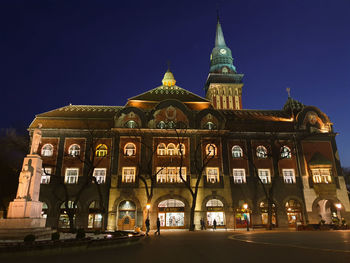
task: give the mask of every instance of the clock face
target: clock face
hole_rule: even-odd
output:
[[[225,55],[227,51],[224,49],[220,49],[220,53],[224,55],[224,53]]]

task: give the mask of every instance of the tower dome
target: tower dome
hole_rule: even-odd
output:
[[[164,75],[162,82],[163,86],[165,86],[170,87],[175,86],[176,82],[176,81],[173,74],[170,70],[169,68],[166,73]]]

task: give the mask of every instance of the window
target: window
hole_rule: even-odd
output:
[[[168,128],[172,129],[176,127],[176,125],[174,121],[169,121],[168,124]]]
[[[99,144],[96,148],[96,157],[103,157],[107,156],[108,150],[107,146],[104,144]]]
[[[53,145],[49,144],[45,144],[42,148],[41,151],[41,155],[47,157],[49,157],[53,155]]]
[[[206,168],[207,176],[207,182],[214,183],[220,182],[219,181],[219,168],[215,167],[208,167]]]
[[[207,129],[211,130],[216,129],[216,125],[212,122],[207,122],[204,127],[206,129]]]
[[[160,183],[178,183],[182,182],[182,180],[180,176],[180,167],[157,167],[157,182]],[[186,179],[186,167],[181,167],[181,176],[182,176],[185,181]]]
[[[284,177],[284,182],[288,184],[292,184],[295,183],[295,176],[294,169],[282,169],[283,179]]]
[[[241,147],[237,145],[236,145],[232,147],[232,157],[235,158],[239,158],[243,157],[243,152]]]
[[[242,184],[247,182],[246,181],[245,169],[233,169],[233,175],[234,183],[238,184]]]
[[[65,183],[68,184],[76,184],[78,183],[78,179],[79,169],[77,168],[67,168],[65,174]]]
[[[256,154],[258,158],[267,158],[267,149],[263,146],[258,146],[256,149]]]
[[[130,128],[137,128],[137,123],[135,121],[131,120],[130,120],[125,123],[125,127]]]
[[[95,168],[93,174],[93,175],[96,179],[97,184],[100,184],[105,183],[106,177],[106,168]]]
[[[123,167],[122,170],[122,182],[127,183],[134,183],[135,181],[136,167]]]
[[[160,143],[157,148],[157,154],[160,155],[166,155],[166,147],[164,143]]]
[[[291,151],[289,147],[285,146],[283,146],[282,148],[281,146],[280,153],[281,158],[287,159],[291,158]]]
[[[124,155],[127,156],[135,156],[136,154],[136,148],[135,144],[131,143],[127,143],[124,148]]]
[[[330,169],[311,169],[312,174],[313,178],[313,182],[316,183],[327,183],[327,184],[332,182],[331,173]]]
[[[80,146],[76,144],[74,144],[70,146],[68,150],[68,154],[73,157],[79,156],[80,154]]]
[[[258,173],[259,177],[262,182],[262,183],[267,184],[271,183],[271,180],[270,169],[258,169]]]
[[[174,144],[173,143],[169,143],[167,147],[167,154],[170,155],[176,155],[176,148]]]
[[[45,168],[43,167],[42,169],[41,184],[49,184],[50,182],[50,176],[52,172],[52,168]]]
[[[177,145],[177,151],[178,155],[185,155],[185,145],[181,143]]]
[[[217,148],[215,144],[210,144],[206,145],[206,155],[209,156],[215,156],[217,153]]]

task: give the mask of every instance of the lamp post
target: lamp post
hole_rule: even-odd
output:
[[[335,205],[337,209],[337,216],[339,220],[339,225],[340,225],[342,220],[341,216],[341,212],[340,211],[342,207],[341,203],[336,203]]]
[[[246,214],[246,221],[247,231],[249,231],[249,224],[248,209],[248,205],[249,204],[245,203],[243,205],[244,210]]]
[[[149,220],[149,213],[150,205],[149,202],[146,206],[147,212],[147,217]]]

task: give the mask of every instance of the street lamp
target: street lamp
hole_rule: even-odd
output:
[[[149,218],[149,210],[151,205],[149,203],[146,205],[147,213],[147,218]]]
[[[246,221],[247,231],[249,231],[249,224],[248,209],[248,204],[246,203],[244,203],[243,206],[244,209],[246,214]]]
[[[340,211],[342,207],[342,204],[340,203],[336,203],[335,205],[337,209],[337,214],[339,221],[339,225],[341,223],[341,219],[342,220]]]

